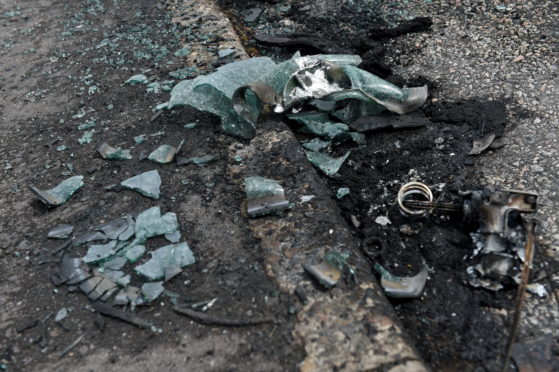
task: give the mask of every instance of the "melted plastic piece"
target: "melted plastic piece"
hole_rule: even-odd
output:
[[[340,123],[335,123],[330,121],[327,114],[316,112],[306,112],[304,113],[290,115],[287,117],[304,125],[304,126],[300,131],[331,139],[349,131],[349,127],[347,125]]]
[[[70,236],[75,228],[71,225],[65,224],[56,225],[53,229],[48,232],[48,238],[57,239],[64,239]]]
[[[83,180],[84,176],[75,176],[67,179],[62,182],[55,187],[51,189],[43,191],[36,188],[32,186],[30,188],[38,197],[41,201],[49,207],[55,207],[60,205],[64,203],[80,188],[84,185]]]
[[[177,267],[181,268],[192,264],[196,261],[192,252],[188,246],[184,241],[183,243],[169,245],[162,247],[151,253],[152,256],[150,260],[143,264],[136,267],[135,271],[151,280],[156,280],[163,279],[165,275],[165,268],[170,267]]]
[[[138,175],[121,182],[121,185],[125,188],[136,191],[145,196],[155,199],[159,199],[160,193],[161,179],[157,170],[153,170]]]
[[[167,164],[172,162],[177,152],[177,148],[166,144],[160,146],[148,155],[148,159],[155,162],[162,164]]]
[[[118,160],[128,160],[133,159],[129,149],[124,150],[119,147],[115,148],[109,145],[105,142],[101,142],[96,148],[96,151],[98,151],[103,159]]]
[[[343,156],[339,158],[333,158],[325,154],[318,152],[314,152],[306,151],[306,155],[308,160],[326,175],[331,176],[337,173],[340,168],[345,161],[348,157],[350,153],[349,151]]]
[[[340,188],[337,190],[336,197],[339,199],[343,198],[345,196],[349,195],[350,191],[350,189],[348,188]]]
[[[101,261],[106,259],[110,257],[116,253],[114,250],[117,242],[115,241],[110,241],[109,243],[101,245],[91,245],[86,255],[82,259],[83,262],[90,263]]]
[[[145,239],[155,236],[173,233],[179,229],[176,214],[169,212],[162,216],[161,215],[160,207],[153,207],[139,214],[136,219],[136,238],[141,241],[145,241]]]
[[[159,282],[146,283],[142,285],[141,290],[142,295],[149,301],[153,301],[154,300],[161,295],[164,291],[163,282],[161,281]]]

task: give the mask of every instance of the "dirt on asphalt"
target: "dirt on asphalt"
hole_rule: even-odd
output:
[[[133,74],[144,73],[153,81],[176,80],[168,73],[184,67],[184,57],[174,55],[186,39],[193,39],[194,31],[176,26],[161,1],[3,1],[0,7],[1,22],[2,116],[0,151],[3,175],[1,181],[2,223],[0,261],[2,280],[0,287],[0,370],[17,371],[42,370],[91,370],[102,368],[123,370],[156,360],[171,370],[193,369],[202,370],[287,370],[302,359],[302,352],[292,345],[291,334],[294,319],[290,301],[264,273],[262,252],[239,208],[244,198],[243,188],[226,176],[229,147],[240,141],[218,132],[218,121],[193,110],[170,112],[153,119],[153,106],[168,100],[168,92],[147,93],[145,85],[130,86],[123,83]],[[85,296],[79,292],[70,294],[65,286],[56,288],[49,279],[58,266],[60,255],[50,254],[62,243],[45,237],[51,228],[60,223],[75,225],[75,237],[99,224],[130,213],[137,213],[158,205],[163,212],[177,213],[181,233],[193,251],[197,262],[165,285],[169,293],[179,294],[179,305],[216,299],[211,312],[220,316],[247,319],[273,315],[277,323],[234,330],[200,325],[172,311],[172,297],[163,296],[154,303],[139,310],[139,315],[156,325],[156,331],[143,330],[119,321],[106,318],[104,331],[94,324],[95,315]],[[50,210],[40,203],[27,188],[32,185],[46,190],[72,175],[84,175],[85,186],[64,205]],[[152,169],[157,169],[163,181],[160,199],[155,201],[131,191],[114,192],[104,190],[107,186]],[[213,154],[218,160],[205,166],[187,165],[159,165],[139,158],[162,144],[178,145],[181,140],[185,141],[179,156],[191,157]],[[111,161],[102,159],[93,147],[101,141],[132,150],[133,160]],[[85,131],[76,128],[83,123],[95,123],[93,141],[82,145],[78,143]],[[71,310],[63,328],[53,321],[54,315],[63,307]],[[169,243],[162,237],[148,241],[148,251]],[[86,335],[79,344],[61,359],[60,353],[82,335]],[[85,246],[66,252],[71,258],[85,255]],[[145,142],[137,145],[132,137],[145,135]],[[195,129],[184,129],[186,123],[198,123]],[[138,277],[133,277],[132,284],[141,285]],[[199,65],[202,70],[211,66]]]

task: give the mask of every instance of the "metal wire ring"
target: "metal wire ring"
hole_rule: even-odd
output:
[[[415,215],[422,215],[428,212],[425,210],[417,210],[411,209],[403,205],[405,201],[410,195],[421,195],[426,198],[429,202],[433,202],[433,195],[429,187],[423,183],[417,182],[411,182],[402,186],[399,191],[397,198],[397,202],[401,210],[408,214]]]

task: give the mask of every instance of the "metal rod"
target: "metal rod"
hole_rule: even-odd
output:
[[[518,329],[525,296],[530,273],[530,268],[532,263],[534,252],[534,234],[535,222],[531,219],[523,219],[524,226],[526,230],[527,236],[525,251],[525,259],[521,275],[521,281],[518,287],[517,291],[515,309],[512,325],[507,344],[506,355],[501,371],[502,372],[507,372],[512,354],[512,347],[515,341]]]

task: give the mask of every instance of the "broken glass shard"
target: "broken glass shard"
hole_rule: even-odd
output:
[[[130,216],[126,216],[127,227],[126,228],[118,237],[119,240],[124,241],[128,240],[129,239],[134,235],[135,229],[135,223],[132,217]]]
[[[83,282],[79,287],[82,291],[83,293],[87,295],[92,292],[95,288],[103,279],[103,278],[99,276],[95,276]]]
[[[320,111],[325,112],[330,112],[334,110],[336,106],[336,102],[327,101],[319,100],[313,100],[309,102],[309,104],[315,107]]]
[[[82,259],[83,262],[90,263],[97,262],[106,259],[110,257],[116,253],[114,249],[117,243],[116,241],[110,241],[109,243],[101,245],[91,245],[88,250],[86,255]]]
[[[265,196],[274,195],[281,195],[285,192],[283,188],[278,181],[273,180],[258,176],[244,178],[246,179],[244,180],[245,188],[245,192],[248,199],[256,198]]]
[[[59,225],[58,225],[48,232],[48,238],[59,239],[64,239],[70,236],[75,228],[71,225],[65,224],[61,224]]]
[[[116,284],[122,287],[124,287],[128,286],[131,280],[131,276],[128,274],[127,274],[116,280]]]
[[[128,304],[129,301],[126,292],[126,290],[122,289],[117,293],[113,301],[113,305],[119,306]]]
[[[339,144],[347,142],[352,142],[360,146],[366,145],[367,144],[365,135],[361,133],[352,132],[350,133],[344,133],[336,137],[333,142],[336,144]]]
[[[349,127],[347,125],[340,123],[335,123],[330,121],[327,114],[318,112],[306,112],[287,116],[290,117],[289,118],[298,122],[304,126],[300,131],[331,139],[349,131]]]
[[[104,159],[117,160],[128,160],[133,159],[129,149],[124,150],[119,147],[115,148],[109,145],[105,142],[101,142],[96,148],[96,149]]]
[[[234,94],[237,89],[258,79],[276,65],[269,57],[258,57],[221,66],[216,72],[203,76],[199,76],[194,79],[182,81],[173,88],[168,106],[169,109],[180,105],[188,105],[203,111],[212,113],[220,117],[223,130],[227,133],[244,138],[253,138],[255,133],[255,127],[253,123],[247,120],[236,112],[232,99]],[[250,111],[259,110],[259,108],[246,108]]]
[[[135,271],[151,280],[156,280],[163,279],[165,275],[165,268],[170,267],[177,267],[181,268],[193,264],[195,261],[193,254],[186,242],[177,244],[173,244],[162,247],[151,253],[151,258],[145,263],[136,267]]]
[[[170,267],[166,267],[164,271],[164,281],[166,282],[168,281],[182,272],[182,270],[180,267],[176,266],[168,266]]]
[[[101,280],[95,287],[93,291],[92,291],[88,294],[88,298],[94,301],[95,301],[101,298],[106,292],[115,288],[116,284],[112,281],[106,278],[100,277],[93,277],[96,278],[101,278]]]
[[[143,255],[145,253],[146,249],[144,245],[134,245],[134,246],[126,250],[125,256],[128,261],[132,263],[134,263],[138,261]]]
[[[77,238],[74,240],[73,245],[75,246],[79,246],[85,243],[94,241],[107,240],[107,238],[104,234],[99,231],[90,231],[81,235]]]
[[[306,155],[308,160],[326,175],[331,176],[337,173],[340,168],[345,161],[348,157],[350,153],[349,150],[346,154],[339,158],[334,158],[320,152],[316,152],[306,151]]]
[[[89,131],[85,131],[81,138],[78,139],[78,143],[81,145],[86,144],[91,142],[93,138],[93,134],[96,132],[95,129],[93,129]]]
[[[117,256],[107,260],[101,263],[100,266],[103,270],[107,269],[108,270],[119,270],[123,268],[127,262],[126,258]],[[114,250],[115,252],[119,250],[117,246]]]
[[[160,194],[161,179],[157,170],[153,170],[138,175],[121,182],[121,185],[125,188],[136,191],[143,195],[154,199],[158,199]]]
[[[174,54],[175,56],[180,57],[188,56],[191,52],[190,48],[186,47],[184,47],[182,48],[177,50]]]
[[[107,238],[115,240],[118,239],[121,234],[128,228],[128,221],[124,218],[119,218],[105,223],[94,228],[103,232]]]
[[[245,14],[244,21],[247,23],[253,23],[257,21],[263,12],[264,10],[260,8],[253,8],[249,10],[248,10],[246,16]]]
[[[343,198],[345,196],[349,195],[350,191],[350,189],[348,188],[340,188],[337,190],[336,197],[339,199]]]
[[[114,282],[123,277],[126,274],[122,271],[118,270],[104,270],[102,273],[101,271],[96,269],[94,271],[97,276],[102,276]]]
[[[166,144],[160,146],[149,154],[148,159],[155,162],[162,164],[167,164],[171,162],[174,158],[177,152],[177,148]]]
[[[416,298],[421,294],[425,286],[428,276],[428,271],[425,265],[418,274],[412,277],[396,277],[391,274],[383,267],[380,264],[376,263],[375,268],[381,275],[381,285],[385,293],[388,297],[399,298]]]
[[[222,59],[223,58],[231,57],[235,55],[237,51],[234,49],[229,48],[225,49],[222,49],[218,50],[218,58]]]
[[[204,155],[200,157],[185,158],[183,157],[177,158],[177,165],[194,164],[200,166],[210,163],[218,159],[215,155],[207,154],[209,155]]]
[[[179,229],[176,214],[169,212],[162,216],[161,214],[160,207],[153,207],[139,214],[136,218],[136,238],[141,241],[145,241],[145,239],[155,236],[173,233]]]
[[[68,315],[68,309],[65,307],[64,307],[60,309],[55,316],[54,320],[56,323],[60,322],[65,319]]]
[[[83,180],[83,176],[76,176],[68,178],[55,187],[51,189],[43,191],[36,188],[30,185],[31,190],[38,196],[41,201],[49,207],[53,207],[58,206],[64,203],[80,188],[84,185]]]
[[[361,61],[360,56],[346,55],[324,55],[306,56],[294,55],[292,59],[277,65],[267,57],[262,57],[231,63],[221,67],[214,73],[179,83],[171,92],[171,98],[166,107],[171,108],[178,105],[189,105],[204,111],[210,112],[220,117],[223,130],[227,133],[245,138],[252,138],[255,133],[255,126],[262,108],[266,104],[274,105],[274,111],[281,112],[307,100],[319,100],[319,108],[333,110],[336,105],[324,102],[342,103],[347,106],[340,111],[346,124],[362,116],[377,114],[386,109],[401,115],[412,111],[425,102],[427,95],[427,87],[401,89],[378,77],[356,67]],[[314,129],[325,131],[319,127]]]
[[[199,124],[195,123],[188,123],[184,125],[184,128],[190,130],[195,128]]]
[[[142,285],[141,290],[142,295],[149,301],[153,301],[154,300],[161,295],[164,291],[163,282],[161,281],[159,282],[146,283]]]
[[[325,255],[325,259],[332,265],[342,272],[346,270],[349,266],[347,263],[348,258],[349,260],[350,252],[348,251],[339,251],[335,250],[330,252]]]
[[[145,142],[146,136],[144,135],[139,135],[134,137],[133,138],[134,142],[137,144],[143,144],[141,143]]]
[[[257,217],[266,215],[272,213],[276,213],[284,210],[289,209],[289,202],[283,194],[281,195],[272,195],[266,196],[250,199],[247,202],[247,212],[250,217]]]
[[[255,177],[249,177],[245,178],[245,192],[247,196],[247,212],[250,217],[256,217],[268,214],[282,211],[289,208],[289,201],[285,198],[284,191],[280,184],[277,181],[257,176]]]
[[[104,302],[106,301],[116,293],[120,288],[116,286],[106,291],[99,299],[99,300]]]
[[[177,70],[169,72],[169,75],[173,78],[180,80],[182,80],[186,79],[191,76],[197,72],[197,68],[194,65],[193,67],[177,69]]]
[[[314,265],[306,266],[305,265],[305,269],[322,285],[327,288],[333,287],[338,281],[341,277],[341,271],[336,267],[327,261],[323,261],[322,263]]]
[[[146,84],[148,81],[147,77],[143,74],[136,74],[138,75],[134,75],[124,82],[127,84],[133,86],[139,84]]]
[[[329,141],[324,141],[318,138],[315,138],[311,140],[303,143],[302,146],[304,149],[315,152],[319,152],[322,151],[330,146],[331,142]]]
[[[478,155],[480,154],[487,149],[488,149],[493,142],[496,136],[492,133],[491,133],[473,141],[472,148],[468,154],[469,155]]]
[[[174,232],[169,234],[165,234],[165,239],[172,243],[178,243],[181,239],[181,234],[178,230]]]
[[[65,283],[69,285],[77,284],[82,282],[90,277],[90,275],[87,270],[82,269],[81,265],[82,265],[80,258],[69,258],[63,257],[60,267],[53,277],[53,281],[56,286],[60,285]]]

